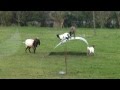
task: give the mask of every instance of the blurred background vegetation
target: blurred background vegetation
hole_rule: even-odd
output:
[[[101,28],[120,28],[120,11],[0,11],[0,25],[3,26],[12,26],[16,25],[23,26],[32,26],[49,27],[58,27],[62,28],[65,27],[69,27],[73,24],[74,24],[78,27],[87,28],[94,28],[92,27]]]

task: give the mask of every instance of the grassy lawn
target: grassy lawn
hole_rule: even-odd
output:
[[[77,40],[71,41],[60,46],[55,49],[53,48],[59,43],[59,39],[56,36],[56,34],[60,33],[68,32],[69,28],[61,29],[52,28],[32,27],[0,27],[0,78],[3,79],[3,78],[8,79],[10,78],[15,79],[45,79],[97,79],[120,79],[120,30],[118,29],[97,29],[96,32],[96,36],[94,36],[93,29],[89,28],[78,28],[76,34],[76,36],[85,35],[85,37],[90,45],[95,45],[95,56],[86,56],[86,45],[84,42]],[[23,42],[28,38],[34,38],[38,36],[41,41],[41,45],[37,47],[36,52],[36,54],[27,52],[26,54],[25,49],[25,45],[21,42]],[[64,51],[66,46],[67,48],[67,63],[68,73],[64,75],[60,75],[58,71],[65,71],[65,58]]]

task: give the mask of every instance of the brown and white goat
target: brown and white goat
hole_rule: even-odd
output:
[[[40,46],[40,40],[36,38],[34,39],[26,39],[24,43],[25,43],[26,47],[25,52],[26,50],[26,53],[28,48],[30,53],[31,53],[30,48],[33,48],[35,54],[36,48],[39,44]]]

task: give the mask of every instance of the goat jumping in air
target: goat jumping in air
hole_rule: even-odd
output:
[[[26,47],[25,52],[26,50],[26,53],[28,48],[30,53],[31,53],[30,48],[33,48],[35,54],[36,48],[39,44],[40,46],[40,40],[36,38],[34,39],[26,39],[24,43],[25,43]]]
[[[56,35],[61,41],[66,40],[68,40],[70,38],[70,34],[69,33],[65,33],[63,34],[58,34]]]

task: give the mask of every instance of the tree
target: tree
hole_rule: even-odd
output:
[[[118,24],[118,25],[120,29],[120,11],[116,11],[115,14],[116,12]]]
[[[49,14],[50,18],[54,20],[54,24],[53,27],[58,27],[62,28],[63,26],[64,21],[65,17],[65,11],[51,11]]]
[[[0,11],[0,21],[1,25],[5,25],[6,26],[11,25],[11,22],[13,15],[11,11]]]
[[[105,23],[106,24],[108,19],[110,18],[111,14],[111,12],[109,11],[95,11],[96,16],[95,20],[97,25],[96,26],[101,28],[105,27]]]

